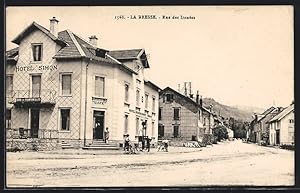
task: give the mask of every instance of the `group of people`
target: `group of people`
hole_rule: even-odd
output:
[[[150,152],[151,142],[152,139],[148,137],[143,136],[139,138],[138,142],[136,143],[130,141],[129,134],[125,134],[124,145],[124,152],[127,153],[136,153],[136,151],[142,151],[147,150],[145,151]],[[163,140],[158,146],[158,150],[156,151],[164,151],[168,152],[168,147],[169,141],[167,140]],[[140,146],[141,143],[141,148]]]
[[[146,151],[150,152],[151,141],[152,139],[148,137],[139,137],[139,140],[135,143],[131,141],[130,142],[129,134],[125,134],[124,145],[124,149],[125,153],[135,153],[137,151]],[[140,146],[141,143],[141,148]]]

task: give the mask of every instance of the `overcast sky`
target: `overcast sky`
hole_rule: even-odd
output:
[[[59,21],[59,30],[69,29],[87,40],[90,35],[96,35],[98,39],[98,47],[110,50],[121,49],[144,48],[149,56],[150,69],[147,69],[146,77],[163,88],[169,86],[177,90],[178,85],[188,81],[192,82],[192,88],[195,93],[197,89],[203,97],[211,97],[224,104],[254,106],[266,108],[275,101],[275,105],[288,106],[294,97],[293,26],[293,8],[289,6],[260,6],[244,7],[186,6],[160,7],[156,6],[144,7],[134,7],[8,7],[6,13],[7,49],[17,47],[10,41],[15,37],[26,27],[34,21],[49,29],[49,19],[55,16]],[[122,15],[126,17],[142,14],[153,14],[158,17],[167,16],[192,16],[196,19],[165,20],[161,19],[151,20],[135,20],[126,18],[125,20],[116,20],[115,16]]]

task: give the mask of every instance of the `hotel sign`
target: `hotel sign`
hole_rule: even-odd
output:
[[[16,98],[16,102],[23,103],[29,103],[27,102],[36,103],[40,103],[41,102],[41,98],[40,97],[36,97],[34,98]]]
[[[57,65],[21,65],[23,66],[19,65],[15,67],[17,73],[18,72],[25,72],[30,71],[28,72],[35,71],[50,71],[57,70]]]
[[[136,110],[129,109],[129,111],[143,116],[147,116],[146,115],[145,113],[142,113]]]

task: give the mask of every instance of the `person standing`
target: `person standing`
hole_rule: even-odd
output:
[[[151,144],[150,143],[152,139],[148,137],[147,139],[147,143],[146,146],[149,153],[150,151],[150,146]]]
[[[105,143],[108,143],[109,135],[108,127],[106,127],[105,134]]]
[[[129,151],[129,143],[130,139],[129,138],[129,134],[126,134],[125,137],[124,149],[125,153],[127,151]]]

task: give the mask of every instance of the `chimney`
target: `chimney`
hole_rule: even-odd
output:
[[[50,33],[52,33],[56,38],[58,35],[58,22],[59,22],[54,16],[51,20],[50,18]]]
[[[89,37],[89,43],[96,47],[97,47],[97,43],[98,37],[97,39],[96,35],[93,35]]]
[[[199,90],[197,90],[196,99],[196,103],[199,104]]]
[[[256,113],[254,113],[254,118],[256,121],[258,117]]]
[[[199,103],[202,108],[202,97],[201,95]]]

